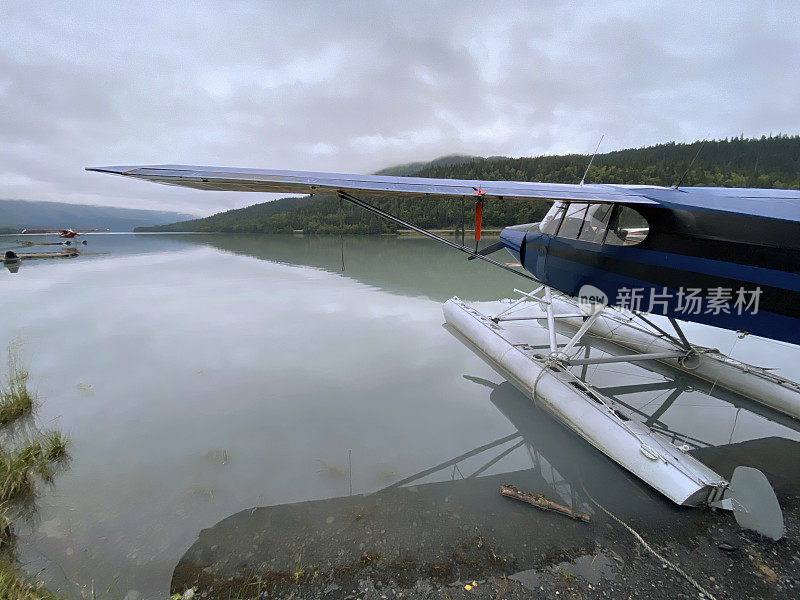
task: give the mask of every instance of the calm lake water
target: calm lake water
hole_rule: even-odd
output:
[[[527,282],[420,238],[109,234],[89,236],[84,256],[72,259],[24,262],[16,275],[0,268],[0,344],[20,338],[32,382],[41,400],[40,421],[63,428],[73,439],[72,464],[40,498],[36,523],[19,525],[25,566],[65,593],[80,598],[81,586],[93,586],[98,594],[128,599],[166,597],[175,565],[204,529],[247,508],[347,496],[370,493],[423,472],[417,483],[459,480],[491,463],[477,478],[535,468],[552,474],[554,490],[569,504],[570,476],[552,467],[565,455],[574,463],[598,460],[593,450],[573,435],[548,444],[546,431],[559,427],[543,414],[527,425],[522,396],[442,327],[441,302],[455,295],[489,310]],[[596,386],[617,389],[618,398],[652,415],[667,398],[675,401],[658,417],[659,424],[701,448],[768,437],[800,440],[797,431],[751,412],[752,406],[698,383],[631,365],[593,367],[587,376]],[[732,333],[691,325],[693,340],[796,378],[797,349],[755,338],[740,340]],[[524,443],[512,438],[430,474],[428,469],[521,431]]]

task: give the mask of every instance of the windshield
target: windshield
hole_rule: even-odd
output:
[[[540,223],[539,226],[541,233],[551,235],[555,235],[563,217],[567,204],[562,202],[555,202]]]

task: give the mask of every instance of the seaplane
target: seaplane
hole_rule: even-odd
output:
[[[69,229],[24,229],[21,233],[25,235],[29,234],[33,235],[38,234],[55,234],[64,239],[71,240],[76,237],[87,233],[108,232],[108,229],[101,228],[97,229]],[[82,243],[85,245],[87,241],[83,240]],[[67,245],[71,242],[65,242]]]
[[[680,322],[692,322],[774,340],[791,348],[800,344],[800,190],[682,187],[682,180],[672,187],[583,183],[569,184],[511,181],[479,181],[219,167],[165,165],[90,167],[86,170],[199,190],[315,194],[330,194],[467,255],[518,275],[534,288],[515,291],[520,297],[497,314],[483,314],[455,296],[442,305],[447,328],[534,403],[622,467],[679,505],[731,509],[739,523],[778,540],[783,532],[783,518],[774,493],[762,471],[740,465],[728,481],[688,453],[688,446],[669,439],[633,410],[587,383],[578,371],[589,365],[644,361],[655,362],[730,391],[792,421],[800,418],[800,384],[763,368],[741,362],[715,349],[691,343]],[[474,204],[474,248],[443,237],[398,217],[367,201],[374,196],[412,199],[467,199]],[[505,226],[498,242],[480,249],[482,210],[486,203],[499,200],[547,200],[553,204],[541,222]],[[580,357],[578,345],[585,335],[604,340],[619,352],[598,357]],[[518,333],[525,325],[547,331],[546,344],[529,344]],[[502,249],[511,254],[522,270],[489,257]],[[566,342],[559,344],[557,333],[569,330]]]

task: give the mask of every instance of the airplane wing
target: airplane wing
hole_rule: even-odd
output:
[[[680,188],[646,185],[594,184],[573,184],[509,181],[464,180],[279,170],[171,165],[154,166],[129,166],[87,167],[88,171],[114,174],[159,183],[203,190],[346,195],[353,201],[352,194],[372,196],[459,198],[474,197],[522,200],[526,199],[559,200],[582,202],[619,203],[631,205],[654,205],[673,210],[702,210],[745,215],[800,223],[800,190],[710,187],[686,187]]]
[[[648,190],[669,189],[650,186],[625,186],[601,184],[588,184],[584,185],[528,182],[463,180],[278,170],[171,165],[155,166],[131,166],[87,167],[88,171],[114,174],[159,183],[203,190],[315,194],[359,193],[372,196],[399,196],[412,197],[431,196],[452,198],[472,197],[481,192],[484,198],[566,200],[593,202],[620,202],[638,204],[659,204],[645,195]]]
[[[659,205],[665,208],[712,210],[800,222],[800,189],[776,189],[687,187],[679,188],[645,185],[593,184],[569,184],[511,181],[466,180],[259,169],[173,165],[152,166],[129,166],[87,167],[88,171],[114,174],[159,183],[203,190],[315,194],[362,194],[372,196],[462,198],[480,195],[486,198],[561,200],[646,205]]]
[[[405,221],[352,195],[407,197],[466,198],[531,199],[651,205],[677,209],[700,209],[733,213],[741,213],[800,222],[800,190],[762,190],[731,188],[673,188],[645,185],[588,184],[566,184],[533,182],[466,180],[259,169],[173,165],[125,166],[87,167],[88,171],[112,174],[164,184],[204,190],[336,195],[371,212],[467,254],[529,279],[533,278],[487,257],[476,248],[480,236],[480,209],[476,203],[476,247],[474,251]]]
[[[92,229],[71,229],[71,231],[75,231],[77,233],[81,233],[102,232],[106,232],[110,231],[106,228],[96,228]]]

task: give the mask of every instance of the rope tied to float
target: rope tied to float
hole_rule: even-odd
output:
[[[536,378],[532,390],[532,400],[535,406],[537,406],[536,399],[538,385],[542,377],[548,369],[555,365],[563,367],[562,360],[559,358],[558,353],[550,352],[543,362],[543,366]]]
[[[612,513],[602,505],[589,493],[584,484],[581,473],[581,486],[584,492],[590,500],[606,514],[632,534],[637,541],[650,553],[658,559],[665,566],[671,568],[697,589],[701,596],[705,596],[711,600],[716,600],[715,596],[706,590],[703,586],[676,564],[670,561],[660,554],[649,545],[639,533],[621,519]]]

